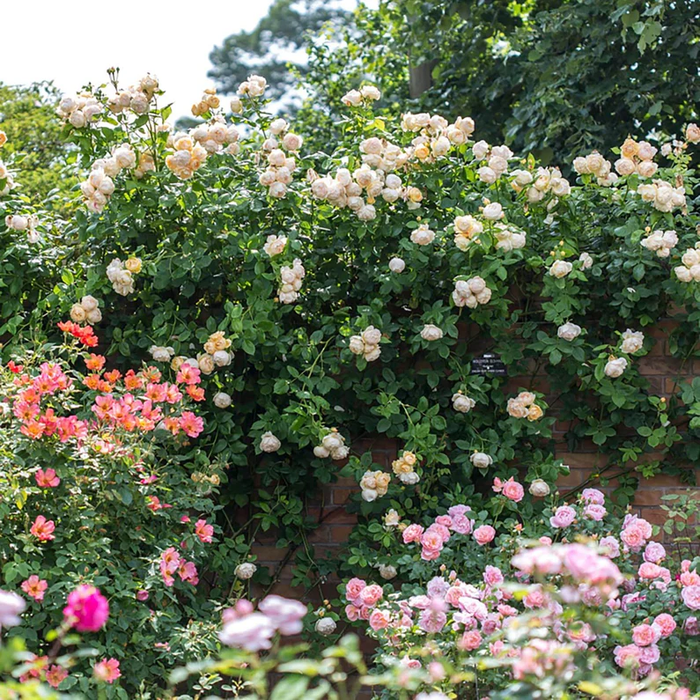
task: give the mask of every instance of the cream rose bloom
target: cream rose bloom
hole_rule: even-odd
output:
[[[242,580],[250,580],[257,570],[257,566],[251,562],[245,562],[237,566],[234,571],[234,575],[238,578]]]
[[[543,498],[547,496],[552,491],[547,483],[547,482],[541,479],[536,479],[531,482],[529,489],[530,494],[537,498]]]
[[[644,341],[644,334],[641,332],[637,332],[630,329],[627,329],[622,336],[622,342],[621,349],[623,353],[632,354],[642,349]]]
[[[224,392],[217,392],[213,398],[214,405],[218,408],[223,409],[227,408],[232,404],[232,399],[230,395]]]
[[[459,392],[452,395],[452,401],[453,409],[459,412],[463,413],[467,413],[473,409],[476,403],[473,399]]]
[[[443,338],[443,331],[438,327],[432,324],[426,324],[423,328],[420,335],[425,340],[431,342]]]
[[[405,261],[401,258],[397,257],[393,257],[389,263],[389,267],[390,271],[394,273],[399,274],[404,271],[406,265]]]
[[[504,213],[501,204],[497,202],[492,202],[485,206],[483,211],[483,215],[485,219],[493,221],[499,220],[504,217]]]
[[[558,337],[569,342],[572,341],[580,335],[582,328],[576,324],[568,322],[558,327],[557,333]]]
[[[573,268],[573,264],[571,262],[562,260],[556,260],[549,269],[549,274],[556,278],[562,278],[566,276],[571,272]]]
[[[259,446],[261,451],[268,453],[273,453],[279,450],[281,446],[281,441],[270,431],[266,431],[261,437]]]
[[[82,305],[77,303],[71,307],[70,312],[70,317],[73,322],[77,323],[81,323],[85,321],[87,316],[86,311]]]
[[[686,135],[686,140],[692,143],[700,143],[700,127],[694,123],[690,123],[686,128],[685,137]]]
[[[474,452],[470,457],[470,461],[474,467],[481,469],[485,469],[489,467],[493,464],[493,458],[489,455],[483,452]]]
[[[617,378],[621,376],[627,367],[628,363],[625,358],[612,358],[606,363],[604,371],[605,375],[611,378]]]

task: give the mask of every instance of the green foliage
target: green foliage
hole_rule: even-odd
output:
[[[337,92],[365,77],[381,87],[387,104],[411,105],[412,111],[435,110],[449,118],[469,114],[481,127],[481,136],[490,142],[506,142],[519,152],[534,152],[543,162],[566,166],[573,158],[596,148],[603,153],[623,142],[633,123],[638,134],[660,133],[678,135],[684,122],[697,118],[698,89],[697,70],[699,21],[694,0],[682,0],[670,6],[661,0],[529,0],[525,2],[461,0],[384,0],[377,11],[361,9],[355,14],[355,26],[333,36],[338,45],[319,40],[309,47],[310,69],[305,80],[311,84],[313,97],[303,115],[311,123],[316,113],[330,111],[337,118]],[[421,94],[410,91],[410,67],[422,67],[431,75],[430,88]],[[334,133],[331,119],[318,125],[326,137]]]
[[[63,134],[62,125],[55,112],[60,96],[58,90],[50,83],[37,83],[27,86],[9,86],[0,83],[0,131],[4,131],[9,141],[2,154],[10,157],[24,169],[20,193],[32,200],[42,202],[45,208],[54,207],[60,209],[67,205],[59,196],[57,190],[65,196],[76,182],[74,171],[66,162],[69,152]]]

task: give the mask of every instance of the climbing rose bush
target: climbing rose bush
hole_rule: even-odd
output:
[[[125,86],[112,71],[108,83],[65,98],[58,108],[82,178],[67,221],[21,196],[21,173],[9,159],[0,170],[3,281],[13,293],[0,310],[6,414],[0,475],[9,496],[1,502],[3,584],[23,593],[36,613],[11,632],[39,645],[63,585],[94,585],[107,593],[111,610],[123,605],[122,626],[100,638],[98,651],[123,669],[108,692],[130,696],[162,686],[166,669],[217,647],[218,609],[261,589],[268,595],[282,572],[255,562],[255,542],[270,532],[294,567],[294,583],[312,589],[333,574],[421,583],[405,556],[431,566],[444,559],[453,531],[467,539],[478,564],[500,538],[498,520],[504,512],[523,525],[545,518],[566,529],[579,514],[556,495],[555,481],[569,469],[556,454],[553,429],[559,419],[571,451],[591,442],[599,449],[599,474],[617,477],[616,502],[625,507],[638,480],[662,472],[684,476],[700,455],[700,384],[678,381],[661,397],[640,370],[640,359],[662,342],[683,367],[696,358],[699,329],[695,133],[658,135],[658,145],[630,137],[618,154],[583,153],[573,164],[541,165],[530,155],[481,140],[474,120],[380,109],[381,92],[372,85],[347,86],[340,137],[323,152],[306,151],[302,129],[267,112],[265,79],[252,75],[229,105],[210,90],[195,104],[196,127],[178,132],[169,121],[171,109],[154,75]],[[320,487],[343,476],[356,484],[349,508],[360,518],[339,561],[316,557],[308,536],[329,514],[314,507]],[[61,331],[106,363],[73,376],[44,350],[61,342]],[[33,368],[29,380],[45,375],[69,386],[19,400],[10,361]],[[397,557],[391,523],[411,523],[414,541]],[[486,351],[498,353],[507,371],[478,373],[475,360]],[[386,465],[376,462],[375,439],[396,446]],[[656,340],[649,331],[670,317],[675,330]],[[61,685],[90,683],[78,668]]]

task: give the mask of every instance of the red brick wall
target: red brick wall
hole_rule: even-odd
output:
[[[309,516],[315,519],[322,518],[322,523],[309,539],[319,555],[336,554],[345,544],[355,522],[354,516],[348,513],[344,506],[359,489],[353,478],[340,478],[337,482],[326,487],[316,506],[310,508]],[[687,381],[700,374],[700,359],[691,360],[683,366],[680,360],[670,356],[666,339],[672,327],[672,322],[666,321],[644,331],[656,341],[650,353],[636,361],[639,370],[650,382],[650,391],[660,396],[668,397],[673,393],[676,380]],[[558,483],[561,494],[575,489],[591,479],[595,482],[595,475],[606,462],[604,455],[598,455],[594,444],[583,445],[576,453],[570,453],[563,439],[567,426],[557,422],[554,433],[557,440],[557,456],[570,466],[570,474],[560,479]],[[634,502],[634,511],[652,523],[661,525],[665,520],[661,497],[672,493],[687,492],[688,488],[679,478],[661,474],[650,479],[641,478]],[[277,568],[287,550],[274,548],[274,535],[260,539],[253,550],[262,565]],[[376,462],[389,470],[399,445],[392,440],[378,439],[362,449],[372,449]],[[291,588],[291,567],[288,563],[279,572],[279,581],[274,590],[282,595],[299,595],[301,591]],[[335,597],[335,582],[329,581],[323,587],[325,598]],[[526,380],[513,380],[513,388],[530,383],[530,376]],[[545,375],[541,381],[536,381],[539,390],[546,391]],[[700,464],[695,469],[696,479],[700,483]],[[611,491],[616,485],[614,479],[607,488]],[[654,455],[645,455],[646,460],[658,458]],[[700,497],[700,488],[693,488],[694,492]],[[317,593],[311,600],[321,597]]]

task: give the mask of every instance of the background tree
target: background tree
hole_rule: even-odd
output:
[[[23,86],[12,86],[0,84],[0,129],[6,133],[8,141],[3,150],[4,159],[22,163],[22,176],[18,183],[21,193],[34,201],[51,202],[55,199],[49,196],[52,191],[59,189],[67,193],[77,181],[70,173],[66,162],[69,152],[62,134],[63,127],[55,112],[60,96],[58,89],[50,81]]]
[[[314,134],[320,146],[334,135],[334,126],[342,117],[340,97],[364,78],[379,85],[384,95],[384,107],[399,101],[404,109],[437,111],[446,116],[469,115],[476,120],[479,136],[491,142],[508,142],[514,149],[533,152],[546,162],[569,164],[573,157],[596,148],[611,149],[626,138],[630,123],[638,126],[638,134],[679,134],[679,125],[696,118],[700,91],[697,66],[700,25],[700,4],[691,0],[678,0],[671,9],[664,0],[528,0],[522,2],[471,0],[383,0],[376,11],[362,6],[350,17],[318,30],[307,47],[309,65],[295,64],[309,98],[298,116],[315,124]],[[311,13],[305,18],[298,14],[297,23],[311,29],[319,15]],[[223,87],[233,90],[250,65]],[[280,90],[291,89],[291,72]],[[272,22],[273,13],[260,24]]]
[[[274,0],[269,12],[251,32],[241,31],[226,38],[221,46],[216,46],[209,56],[214,67],[207,74],[216,82],[218,91],[231,94],[235,92],[239,84],[253,72],[267,78],[270,96],[277,99],[283,98],[287,108],[293,100],[293,90],[297,81],[293,68],[302,74],[306,71],[305,62],[300,60],[308,33],[317,33],[326,22],[341,25],[349,20],[351,13],[339,6],[338,0]]]

